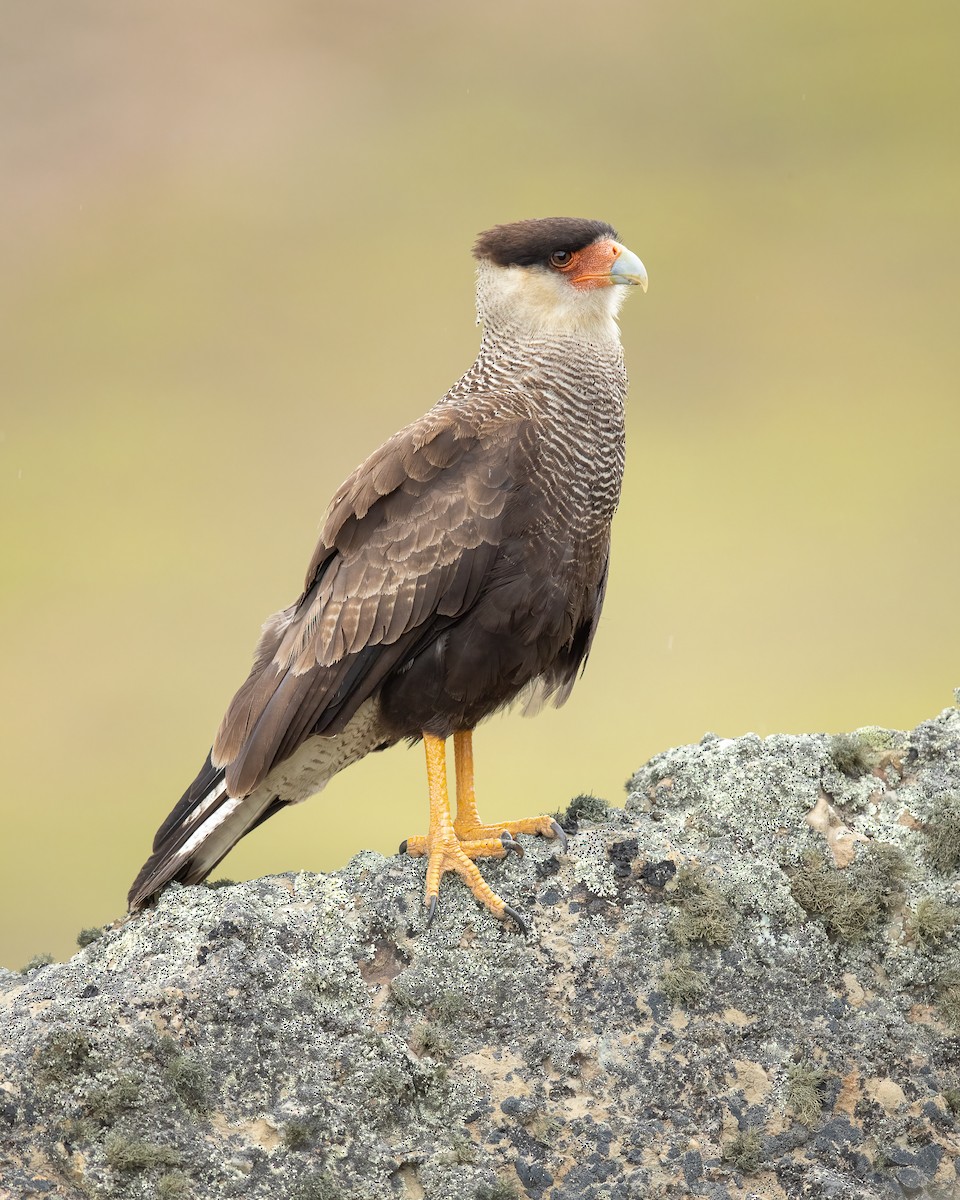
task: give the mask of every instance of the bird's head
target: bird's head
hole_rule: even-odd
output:
[[[479,264],[477,297],[479,321],[498,328],[507,327],[532,336],[567,333],[593,340],[616,336],[615,319],[627,289],[623,285],[638,285],[646,292],[648,274],[639,258],[619,242],[615,229],[601,221],[560,217],[527,220],[495,227],[480,234],[472,250]]]

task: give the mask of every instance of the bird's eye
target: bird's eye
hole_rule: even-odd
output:
[[[556,250],[550,256],[550,263],[555,267],[561,268],[567,266],[570,262],[572,258],[572,254],[568,251],[564,250]]]

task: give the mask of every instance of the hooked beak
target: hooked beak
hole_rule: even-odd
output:
[[[647,273],[641,260],[629,249],[610,238],[588,245],[576,258],[571,277],[572,284],[579,289],[588,290],[616,284],[639,285],[645,292],[647,288]]]
[[[639,257],[627,248],[617,243],[612,243],[620,251],[610,271],[611,283],[619,284],[639,285],[643,291],[647,292],[648,280],[646,269]]]

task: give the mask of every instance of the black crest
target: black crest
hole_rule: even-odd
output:
[[[539,263],[545,263],[555,251],[575,252],[600,238],[619,239],[616,231],[606,222],[579,218],[554,217],[527,220],[495,226],[479,235],[473,248],[473,255],[479,259],[488,259],[500,266],[528,266]]]

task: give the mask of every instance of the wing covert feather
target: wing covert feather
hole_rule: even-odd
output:
[[[516,496],[525,457],[535,443],[522,416],[501,418],[485,430],[452,406],[441,406],[391,438],[345,481],[330,505],[299,602],[265,624],[252,671],[229,708],[213,745],[212,764],[224,767],[231,795],[248,794],[277,762],[289,755],[316,729],[335,733],[392,669],[475,604],[496,561],[509,501]]]

